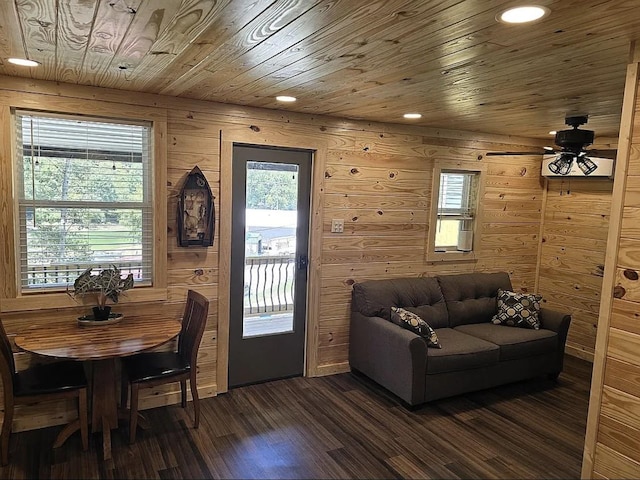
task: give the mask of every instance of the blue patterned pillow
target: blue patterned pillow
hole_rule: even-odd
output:
[[[539,318],[541,295],[518,293],[499,289],[497,297],[497,313],[492,319],[492,323],[499,325],[503,325],[535,329],[539,329],[541,324]]]
[[[391,307],[391,317],[392,321],[410,330],[426,339],[429,347],[442,348],[440,344],[436,333],[430,325],[419,316],[402,308],[396,307]]]

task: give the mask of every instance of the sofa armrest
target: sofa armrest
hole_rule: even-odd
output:
[[[352,311],[351,317],[349,359],[351,367],[363,373],[404,400],[411,405],[416,405],[424,402],[426,375],[427,349],[427,343],[422,337],[387,320],[377,317],[367,317],[356,311]]]
[[[541,308],[540,313],[541,328],[551,330],[557,333],[558,337],[558,348],[557,371],[557,375],[561,372],[563,367],[564,353],[568,332],[571,320],[571,315],[546,308]]]
[[[542,307],[539,316],[541,323],[541,327],[545,329],[551,330],[559,334],[564,333],[565,337],[568,331],[571,319],[570,315],[550,309]]]

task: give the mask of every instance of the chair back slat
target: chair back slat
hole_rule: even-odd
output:
[[[209,306],[209,301],[202,294],[189,289],[182,324],[181,331],[178,342],[178,351],[183,358],[189,362],[193,369],[196,366],[197,355],[206,324]]]
[[[15,363],[12,348],[2,322],[0,322],[0,374],[2,378],[3,388],[5,394],[5,398],[13,396],[13,383],[16,370],[15,369]]]

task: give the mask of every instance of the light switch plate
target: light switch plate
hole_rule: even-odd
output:
[[[331,226],[331,232],[334,233],[343,233],[344,231],[344,219],[332,219]]]

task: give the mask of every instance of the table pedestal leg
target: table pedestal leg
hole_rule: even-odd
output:
[[[80,430],[80,419],[75,419],[77,420],[72,421],[65,426],[60,432],[57,436],[52,448],[57,448],[63,445],[66,440],[74,433]]]
[[[141,412],[137,412],[137,421],[138,427],[144,430],[148,430],[150,427],[149,421],[147,419]],[[126,408],[123,408],[118,410],[118,416],[119,420],[123,420],[129,423],[130,419],[130,409]]]
[[[103,443],[103,455],[105,460],[111,458],[111,430],[118,427],[118,420],[129,420],[129,409],[118,409],[117,405],[116,388],[115,359],[92,361],[92,417],[91,421],[92,433],[102,431]],[[80,429],[80,420],[76,419],[65,426],[58,435],[54,443],[54,449],[59,447],[74,433]],[[148,420],[138,411],[138,425],[144,429],[148,428]]]
[[[111,429],[118,427],[118,417],[116,387],[115,359],[106,359],[92,362],[92,432],[102,431],[103,437],[103,451],[105,460],[111,458]]]

